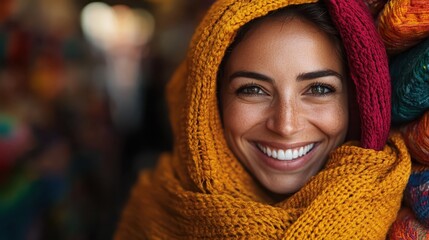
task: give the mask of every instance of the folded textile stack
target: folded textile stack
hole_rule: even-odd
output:
[[[393,57],[390,66],[390,70],[392,82],[392,119],[394,123],[405,123],[416,120],[422,116],[425,111],[429,109],[429,37],[415,46],[400,54]]]
[[[393,225],[389,235],[389,239],[429,239],[429,0],[390,0],[386,1],[378,0],[365,0],[372,12],[379,32],[384,42],[390,58],[390,69],[392,84],[392,126],[401,130],[413,161],[413,170],[404,194],[404,207],[399,214],[397,220]],[[385,5],[374,14],[376,3]]]
[[[405,140],[413,159],[423,164],[429,165],[429,111],[426,111],[424,115],[417,120],[407,124],[402,127],[402,130]]]
[[[424,239],[428,239],[427,228],[420,223],[416,218],[411,210],[407,208],[404,208],[399,212],[397,220],[393,225],[390,232],[389,237],[390,240],[409,240]]]
[[[429,15],[428,0],[389,0],[384,6],[384,7],[377,16],[378,29],[385,43],[388,53],[395,54],[402,52],[408,49],[429,36]]]

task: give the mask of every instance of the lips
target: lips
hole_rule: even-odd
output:
[[[265,146],[261,144],[258,143],[257,146],[263,153],[269,157],[282,161],[289,161],[297,159],[306,155],[314,148],[314,143],[308,144],[308,145],[295,148],[287,149],[275,149],[271,147]]]

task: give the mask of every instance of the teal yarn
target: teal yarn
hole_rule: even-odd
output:
[[[419,44],[405,52],[400,54],[393,58],[390,64],[390,71],[392,82],[392,123],[402,123],[409,122],[418,118],[427,110],[429,109],[429,37]]]

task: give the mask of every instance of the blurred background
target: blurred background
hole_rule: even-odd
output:
[[[116,1],[61,0],[0,0],[0,240],[77,239],[111,239],[124,203],[140,169],[154,166],[158,154],[171,148],[170,128],[166,111],[164,88],[175,68],[184,57],[193,31],[212,0],[138,0]]]

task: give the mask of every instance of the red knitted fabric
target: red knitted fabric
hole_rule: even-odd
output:
[[[391,108],[390,99],[391,94],[390,79],[388,68],[388,60],[384,45],[375,28],[370,13],[366,7],[360,6],[366,4],[362,1],[355,1],[333,0],[329,6],[331,15],[340,32],[346,50],[350,71],[350,77],[353,81],[356,87],[357,103],[358,104],[361,118],[361,141],[362,147],[381,150],[385,144],[389,133]],[[352,113],[352,119],[358,116],[357,113]]]

